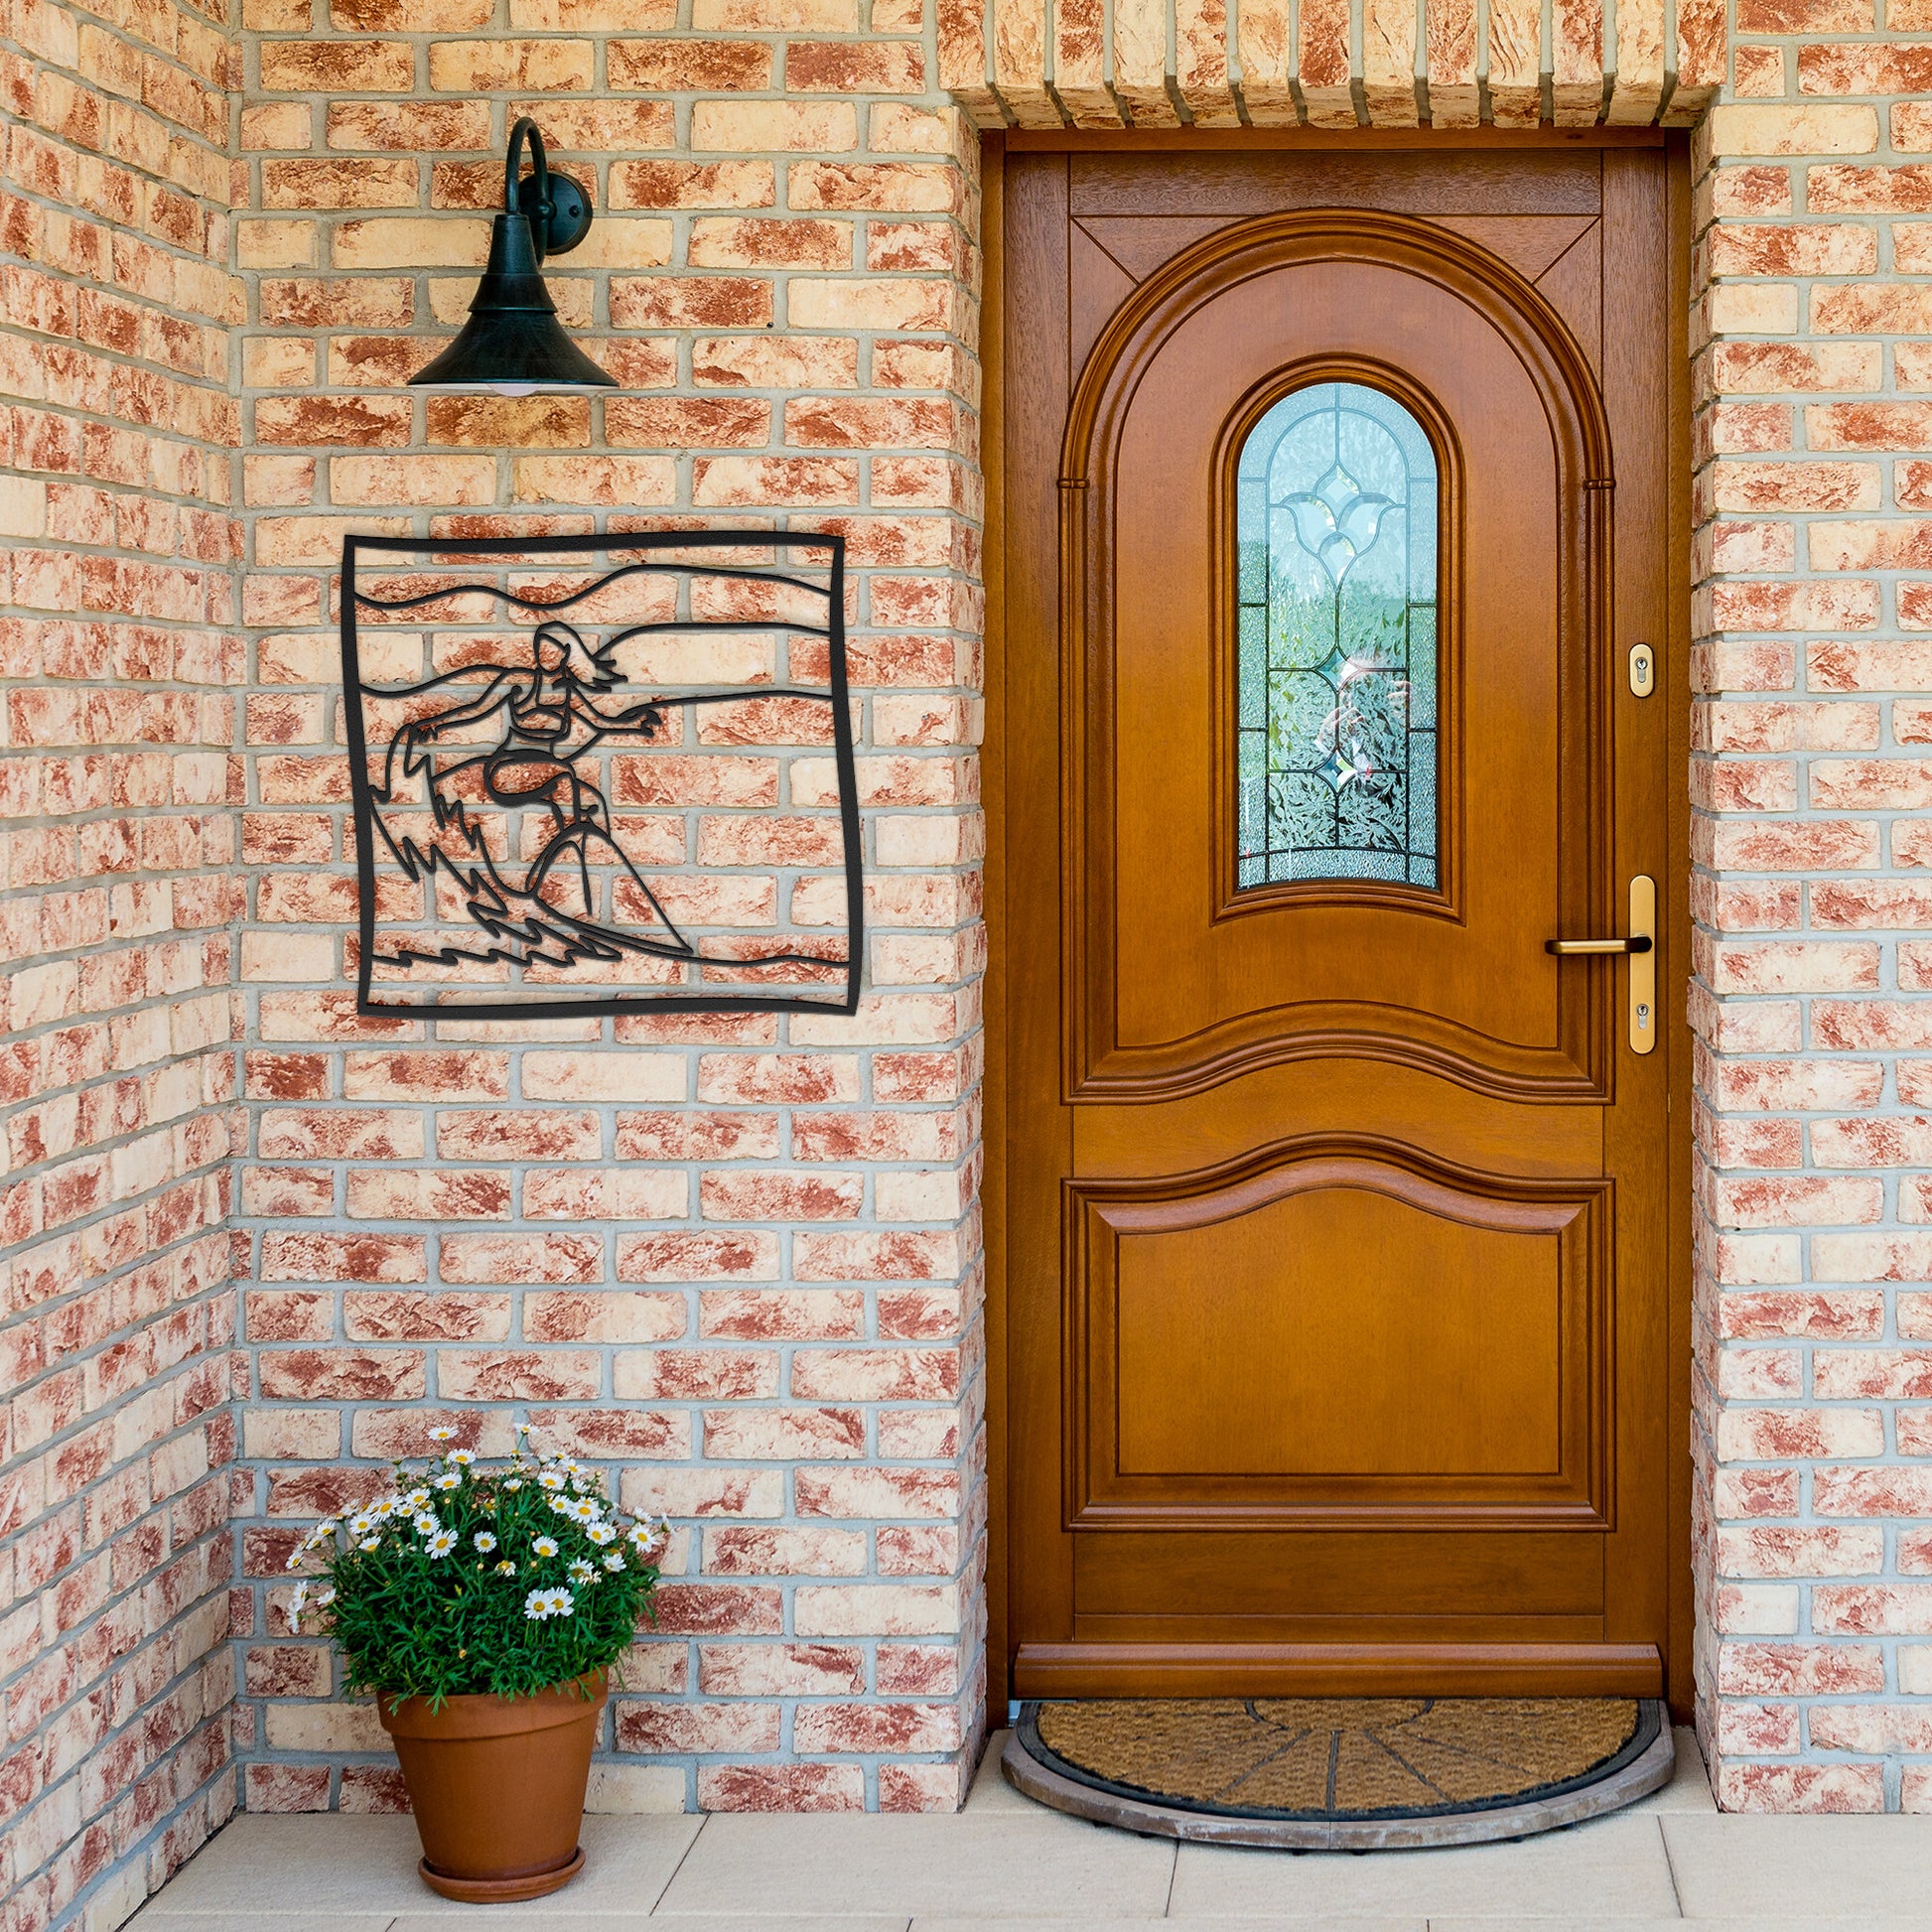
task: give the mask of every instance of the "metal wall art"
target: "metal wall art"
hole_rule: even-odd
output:
[[[355,973],[360,1012],[495,1019],[660,1009],[855,1011],[862,955],[862,862],[844,632],[845,568],[842,537],[743,531],[465,539],[353,536],[344,542],[341,632],[360,897]]]

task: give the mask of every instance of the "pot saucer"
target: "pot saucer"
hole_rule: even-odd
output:
[[[425,1883],[439,1894],[457,1901],[482,1903],[522,1901],[545,1895],[563,1887],[582,1869],[586,1859],[581,1845],[564,1864],[539,1871],[491,1878],[465,1877],[440,1871],[426,1858],[419,1860],[418,1870]]]

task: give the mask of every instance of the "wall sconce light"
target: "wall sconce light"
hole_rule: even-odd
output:
[[[494,217],[488,258],[464,327],[448,347],[410,381],[411,386],[461,391],[486,390],[509,396],[618,387],[617,382],[566,336],[539,271],[545,256],[565,253],[583,241],[593,218],[589,202],[575,180],[549,172],[543,140],[533,121],[523,116],[510,129],[505,171],[504,211]],[[520,155],[527,136],[534,172],[519,180]]]

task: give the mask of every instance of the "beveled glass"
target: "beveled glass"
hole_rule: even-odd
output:
[[[1237,888],[1319,880],[1381,880],[1431,888],[1439,884],[1437,692],[1439,483],[1435,452],[1419,420],[1396,398],[1359,382],[1324,382],[1292,391],[1256,422],[1240,450],[1236,486],[1238,816]]]

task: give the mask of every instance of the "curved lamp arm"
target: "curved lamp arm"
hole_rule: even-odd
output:
[[[552,210],[549,174],[545,147],[541,132],[530,117],[524,115],[515,121],[510,131],[506,158],[504,204],[507,212],[532,214],[531,230],[538,260],[542,260],[546,252],[549,220]],[[526,138],[530,147],[536,200],[533,207],[526,209],[521,207],[519,168],[522,148]]]

